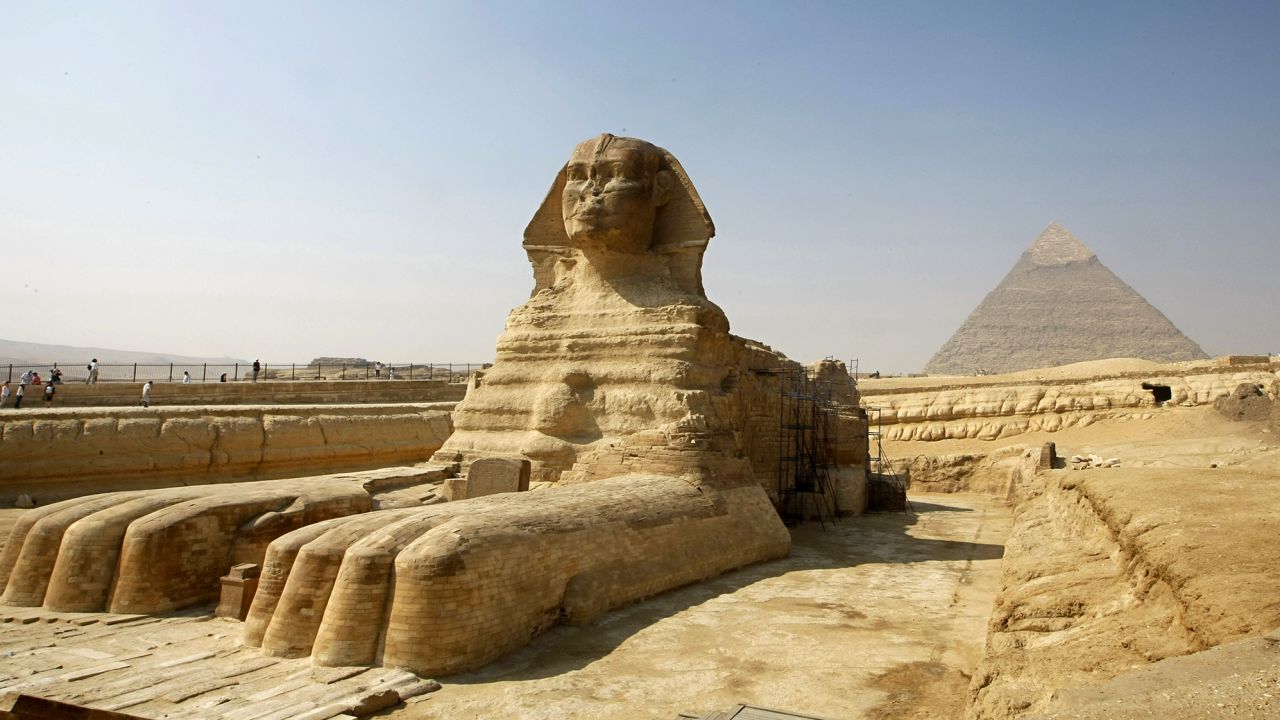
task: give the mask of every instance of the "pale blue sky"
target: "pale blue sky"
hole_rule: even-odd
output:
[[[0,42],[0,240],[9,261],[0,286],[0,338],[290,362],[322,355],[359,355],[391,361],[476,361],[490,358],[508,310],[526,299],[533,280],[520,245],[522,231],[574,143],[604,131],[641,137],[672,150],[690,173],[718,227],[703,269],[709,296],[726,310],[735,332],[767,343],[799,360],[860,357],[863,369],[918,371],[1051,219],[1061,222],[1209,353],[1280,352],[1280,3],[546,3],[1,3]]]

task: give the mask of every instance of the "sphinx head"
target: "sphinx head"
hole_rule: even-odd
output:
[[[523,245],[533,265],[535,282],[533,295],[557,285],[564,265],[595,267],[607,275],[641,273],[661,265],[678,286],[687,293],[705,298],[700,275],[702,257],[709,239],[715,234],[714,226],[697,193],[678,161],[668,151],[641,140],[605,134],[577,144],[568,162],[560,169],[546,197],[526,228]],[[647,255],[646,262],[634,262]]]
[[[561,196],[564,227],[571,245],[585,249],[600,249],[629,254],[646,253],[652,246],[656,213],[670,198],[675,180],[671,171],[662,168],[665,153],[654,145],[637,139],[617,137],[606,133],[577,145],[565,167],[564,187]]]

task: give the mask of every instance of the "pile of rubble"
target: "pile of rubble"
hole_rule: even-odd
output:
[[[1112,468],[1121,466],[1118,458],[1103,459],[1100,455],[1074,455],[1070,457],[1069,467],[1073,470],[1077,470],[1095,468]]]

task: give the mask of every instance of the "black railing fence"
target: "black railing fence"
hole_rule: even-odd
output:
[[[184,382],[184,373],[188,374],[192,383],[223,382],[347,380],[433,380],[449,382],[465,382],[473,371],[489,367],[488,363],[413,363],[363,364],[326,363],[308,364],[282,363],[261,363],[255,378],[252,363],[192,364],[188,363],[149,364],[139,363],[98,363],[96,378],[91,378],[90,364],[57,362],[42,364],[0,364],[0,374],[13,383],[18,383],[28,371],[38,374],[41,382],[47,382],[53,370],[61,371],[61,383],[112,382]]]

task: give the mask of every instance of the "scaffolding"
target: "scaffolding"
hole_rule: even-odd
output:
[[[870,472],[868,478],[868,510],[890,510],[907,511],[910,507],[906,491],[906,482],[895,470],[883,447],[882,416],[882,407],[867,407],[869,447],[873,442],[874,454],[869,457]]]
[[[814,381],[803,368],[777,371],[781,375],[779,408],[780,440],[777,481],[780,514],[787,525],[794,525],[807,518],[815,517],[824,525],[835,521],[839,510],[836,500],[832,475],[835,469],[834,449],[837,445],[839,423],[838,406],[833,397],[831,383]]]

